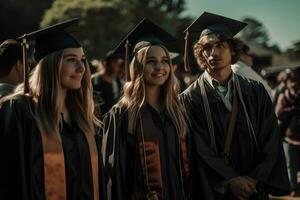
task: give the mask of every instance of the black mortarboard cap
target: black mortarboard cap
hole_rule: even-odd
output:
[[[228,38],[232,38],[246,26],[248,24],[243,22],[229,18],[219,15],[218,15],[211,13],[205,12],[195,20],[191,25],[186,28],[185,32],[196,33],[201,33],[200,37],[211,34],[215,33],[219,33],[224,36]]]
[[[42,29],[26,34],[25,34],[17,39],[21,44],[23,49],[23,53],[24,75],[24,93],[27,93],[29,91],[28,74],[27,59],[28,41],[35,40],[34,57],[37,62],[44,57],[56,51],[61,50],[67,48],[77,48],[82,46],[79,43],[74,37],[69,34],[70,30],[68,29],[72,25],[78,22],[78,19],[72,19],[70,20],[64,21]]]
[[[44,57],[56,51],[61,50],[67,48],[77,48],[82,46],[79,43],[67,30],[72,25],[78,22],[78,19],[72,19],[41,29],[25,35],[17,39],[19,40],[23,38],[24,37],[26,37],[28,41],[33,40],[35,40],[34,57],[37,62]]]
[[[192,24],[188,26],[184,32],[186,33],[185,42],[185,63],[188,64],[188,55],[187,51],[188,47],[187,48],[188,42],[188,35],[191,33],[200,33],[200,38],[206,35],[218,33],[216,34],[220,34],[220,35],[222,39],[231,39],[246,26],[247,26],[247,23],[246,23],[236,20],[219,15],[207,12],[205,12],[195,20]]]
[[[171,44],[177,40],[170,34],[157,25],[153,23],[153,22],[146,18],[145,18],[135,26],[126,36],[113,51],[113,54],[119,55],[121,57],[125,56],[126,79],[127,78],[128,80],[128,63],[129,57],[131,57],[140,49],[147,46],[154,45],[162,45],[168,48],[170,44]]]

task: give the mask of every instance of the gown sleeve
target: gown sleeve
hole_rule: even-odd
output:
[[[25,153],[28,152],[28,148],[26,145],[26,141],[24,135],[24,131],[25,121],[23,115],[24,105],[19,105],[13,100],[7,100],[0,105],[0,156],[1,160],[0,181],[0,199],[15,199],[26,200],[30,198],[29,190],[30,192],[28,181],[29,177],[27,172],[29,171],[26,162],[28,156],[29,155]]]

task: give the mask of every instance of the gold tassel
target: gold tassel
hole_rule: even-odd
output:
[[[129,62],[129,41],[127,38],[125,46],[125,77],[126,81],[130,81]]]
[[[27,53],[29,46],[27,42],[26,35],[27,34],[25,34],[22,39],[21,45],[22,47],[23,64],[24,66],[24,94],[28,93],[29,91],[29,82],[28,78],[29,74],[29,69],[28,64]]]
[[[186,72],[190,71],[189,58],[189,46],[188,48],[189,42],[189,33],[190,32],[186,31],[185,37],[185,41],[184,56],[184,67]]]

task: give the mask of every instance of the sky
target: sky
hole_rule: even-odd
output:
[[[266,28],[269,34],[271,44],[277,43],[282,50],[292,46],[293,42],[300,40],[300,0],[186,0],[187,7],[184,14],[189,15],[195,18],[201,15],[205,11],[210,12],[232,18],[240,20],[244,17],[248,16],[254,18],[262,23]]]

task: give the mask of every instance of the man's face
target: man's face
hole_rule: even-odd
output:
[[[224,68],[229,67],[231,66],[231,62],[232,54],[231,49],[227,41],[220,41],[220,40],[217,36],[213,35],[208,35],[210,36],[204,36],[207,37],[205,41],[203,46],[202,55],[208,65],[209,70],[220,70]]]

